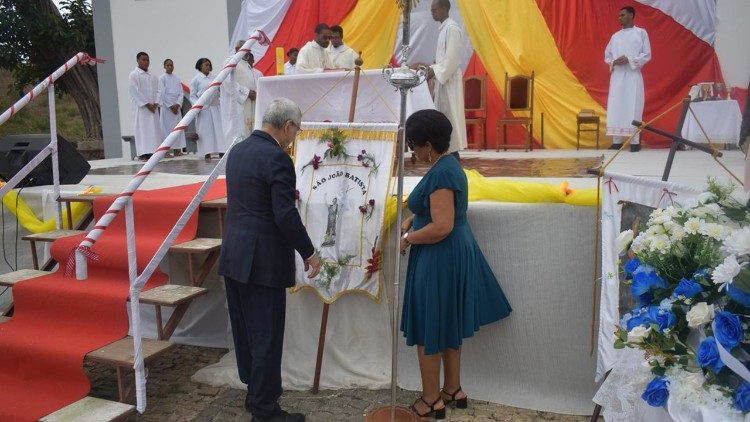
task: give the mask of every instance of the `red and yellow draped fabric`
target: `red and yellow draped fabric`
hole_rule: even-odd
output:
[[[452,0],[451,16],[460,16],[474,52],[465,67],[465,76],[480,74],[488,75],[486,132],[488,148],[493,148],[497,143],[496,119],[504,114],[504,74],[535,73],[535,115],[534,138],[538,145],[541,140],[540,114],[544,112],[544,144],[546,148],[571,148],[576,146],[576,115],[582,109],[592,109],[606,121],[606,106],[610,72],[603,60],[605,47],[611,35],[619,29],[617,15],[622,6],[631,5],[636,9],[636,25],[645,28],[650,35],[653,57],[643,70],[646,92],[644,122],[652,119],[683,98],[692,84],[707,81],[723,82],[719,60],[711,43],[715,36],[715,11],[709,0],[699,0],[686,9],[680,0],[565,0]],[[312,39],[314,26],[320,22],[343,26],[347,44],[357,51],[362,51],[366,68],[379,68],[390,62],[396,49],[401,13],[395,0],[300,0],[292,2],[272,41],[272,47],[299,48]],[[669,131],[674,131],[678,114],[677,109],[654,124]],[[273,56],[267,53],[258,63],[258,68],[267,75],[274,73]],[[645,135],[644,140],[651,147],[668,146],[668,140]],[[509,143],[522,143],[522,130],[509,133]],[[582,140],[582,146],[593,147],[595,141],[589,136]],[[263,0],[246,1],[246,8]],[[429,0],[422,0],[418,7],[428,7]],[[438,26],[434,21],[421,24]]]

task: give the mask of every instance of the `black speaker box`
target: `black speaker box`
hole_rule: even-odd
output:
[[[20,134],[6,136],[0,139],[0,178],[6,181],[12,177],[50,143],[50,134]],[[90,165],[83,156],[79,154],[75,147],[65,140],[62,136],[58,135],[58,148],[60,184],[77,184],[84,178],[90,169]],[[53,185],[52,163],[50,155],[28,174],[16,187],[21,187]]]

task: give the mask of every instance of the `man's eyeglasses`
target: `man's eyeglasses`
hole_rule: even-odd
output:
[[[299,126],[295,121],[291,120],[287,121],[293,125],[295,126],[298,131],[301,130],[300,124]]]

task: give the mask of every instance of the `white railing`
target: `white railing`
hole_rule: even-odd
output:
[[[55,198],[60,197],[59,178],[59,168],[56,119],[56,108],[54,86],[54,82],[77,64],[94,65],[105,61],[89,56],[87,53],[79,52],[42,81],[9,108],[0,115],[0,125],[4,124],[24,107],[40,95],[44,90],[48,88],[48,99],[50,122],[50,143],[35,156],[0,188],[0,198],[4,197],[9,191],[13,189],[35,168],[45,159],[51,155],[53,178],[53,190]],[[62,228],[63,221],[62,216],[62,204],[57,201],[57,216],[56,225],[57,229]]]
[[[125,210],[130,290],[130,322],[134,343],[134,363],[137,409],[141,413],[146,409],[145,373],[142,349],[142,337],[140,323],[139,295],[143,287],[152,275],[187,222],[199,205],[223,169],[231,146],[187,207],[175,225],[139,276],[137,267],[132,196],[158,163],[171,148],[180,131],[184,131],[190,123],[204,107],[216,95],[218,88],[256,42],[265,45],[269,43],[267,36],[261,31],[255,31],[252,35],[223,68],[208,88],[180,121],[111,205],[69,257],[68,270],[69,275],[74,271],[78,280],[85,280],[87,276],[87,258],[97,259],[97,255],[91,249],[120,211]]]

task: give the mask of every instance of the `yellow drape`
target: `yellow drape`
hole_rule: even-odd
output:
[[[18,192],[11,190],[2,198],[2,202],[8,210],[15,214],[20,224],[27,230],[32,233],[41,233],[56,230],[56,219],[40,220],[24,200],[19,196]],[[72,202],[71,207],[74,225],[89,209],[91,205],[81,202]],[[101,192],[101,188],[90,187],[81,193],[90,194]],[[67,226],[67,210],[63,206],[63,221],[65,226]]]
[[[542,14],[534,0],[459,0],[459,7],[475,51],[479,55],[490,76],[505,98],[505,71],[510,75],[535,73],[535,114],[534,136],[539,140],[541,136],[540,113],[545,112],[545,148],[570,148],[576,144],[576,115],[582,109],[593,109],[597,115],[606,116],[605,111],[588,93],[563,60]],[[582,146],[594,147],[594,139],[581,139]],[[591,52],[602,56],[604,52]]]
[[[341,25],[344,30],[345,43],[356,51],[361,51],[364,62],[363,69],[375,69],[380,68],[389,63],[394,51],[401,12],[396,2],[392,0],[359,0],[356,5],[343,21]]]

